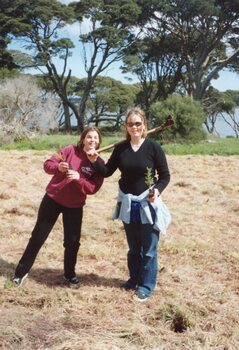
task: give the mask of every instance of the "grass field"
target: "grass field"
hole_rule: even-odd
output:
[[[239,256],[238,237],[239,215],[239,184],[238,180],[239,156],[198,155],[168,156],[172,179],[162,196],[172,215],[172,220],[167,236],[161,238],[159,246],[159,268],[157,288],[145,304],[133,300],[133,292],[122,291],[119,286],[128,276],[126,261],[127,247],[121,222],[110,220],[117,193],[118,173],[107,179],[99,192],[94,196],[89,197],[85,208],[81,245],[78,257],[77,272],[81,280],[80,288],[70,288],[64,284],[62,277],[63,254],[61,218],[56,224],[50,236],[41,251],[23,287],[15,288],[10,279],[25,247],[36,219],[37,210],[50,176],[43,172],[42,163],[53,151],[35,151],[1,150],[0,185],[0,219],[0,350],[7,350],[239,350]]]
[[[163,147],[166,153],[172,155],[186,155],[190,154],[213,155],[239,155],[239,139],[235,138],[212,138],[212,137],[200,142],[195,144],[181,144],[177,143],[163,144]],[[31,141],[30,140],[26,140],[16,143],[9,144],[5,144],[0,142],[0,150],[15,150],[13,149],[22,150],[26,150],[30,149],[37,150],[55,150],[63,147],[70,144],[77,144],[79,139],[79,135],[73,134],[75,135],[52,134],[54,135],[43,135],[36,138]],[[113,134],[111,135],[104,135],[103,138],[102,146],[113,144],[124,139],[124,134]],[[163,143],[160,137],[156,140],[160,143]]]

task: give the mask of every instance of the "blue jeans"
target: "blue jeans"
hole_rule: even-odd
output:
[[[159,232],[153,229],[153,225],[149,224],[143,224],[140,222],[134,222],[132,221],[128,224],[124,224],[129,249],[127,257],[128,266],[130,278],[129,282],[132,286],[136,286],[138,291],[144,292],[147,296],[150,296],[154,289],[156,284],[158,268],[158,250]]]

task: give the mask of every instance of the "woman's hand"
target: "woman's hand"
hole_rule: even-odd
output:
[[[63,173],[66,173],[69,169],[69,164],[66,162],[60,162],[58,165],[58,170]]]
[[[150,202],[154,202],[160,195],[160,193],[157,188],[152,189],[154,190],[154,194],[153,197],[148,198],[149,203]]]
[[[86,152],[88,158],[91,163],[94,163],[97,159],[99,155],[98,154],[95,149],[92,149]]]
[[[67,179],[74,180],[78,180],[80,179],[80,175],[77,171],[73,170],[68,170],[66,174]]]

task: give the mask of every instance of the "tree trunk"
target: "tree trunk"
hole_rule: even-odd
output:
[[[65,123],[65,129],[66,131],[71,133],[72,131],[71,125],[70,112],[68,104],[65,102],[63,102],[64,115]]]
[[[78,121],[78,130],[82,132],[85,127],[87,124],[86,115],[85,117],[86,109],[86,104],[88,100],[90,93],[92,85],[92,80],[88,78],[91,81],[87,83],[84,91],[81,97],[79,108],[79,113],[77,121]]]

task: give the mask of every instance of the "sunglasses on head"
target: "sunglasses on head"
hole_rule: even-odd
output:
[[[142,122],[138,122],[132,123],[134,122],[129,122],[125,124],[129,127],[133,127],[134,126],[138,127],[142,125]]]

